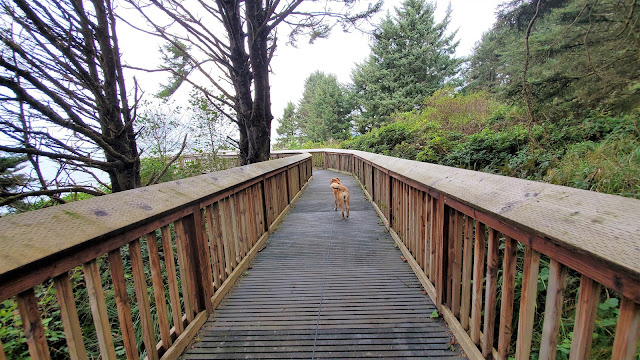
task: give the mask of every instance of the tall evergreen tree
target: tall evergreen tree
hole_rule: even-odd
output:
[[[529,41],[530,54],[526,78],[533,102],[533,109],[539,119],[583,113],[596,109],[614,112],[625,112],[637,107],[640,100],[640,68],[638,61],[640,57],[640,3],[614,0],[556,0],[542,2],[537,19],[531,30]],[[526,51],[524,40],[528,26],[536,11],[537,1],[511,1],[502,6],[498,13],[498,20],[492,29],[484,35],[474,52],[466,78],[469,89],[487,90],[507,100],[518,101],[522,100],[523,72]]]
[[[303,97],[299,105],[297,114],[300,123],[300,127],[306,139],[315,142],[325,141],[331,139],[344,139],[348,137],[351,126],[350,115],[353,109],[347,89],[339,83],[335,75],[331,74],[327,75],[320,71],[316,71],[309,76],[305,82]]]
[[[405,0],[400,8],[396,8],[394,17],[387,15],[380,25],[374,36],[369,59],[356,67],[352,74],[355,90],[363,113],[358,124],[358,131],[363,132],[380,123],[388,116],[397,111],[409,111],[422,102],[458,73],[462,60],[454,56],[458,43],[455,39],[456,31],[448,34],[447,29],[450,22],[451,7],[448,8],[445,18],[437,23],[434,17],[435,6],[425,0]]]

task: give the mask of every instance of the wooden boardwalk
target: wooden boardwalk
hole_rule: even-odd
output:
[[[353,178],[330,171],[314,169],[312,181],[276,231],[272,234],[265,249],[254,259],[251,269],[246,272],[204,325],[192,346],[182,355],[183,359],[288,358],[464,358],[461,349],[450,345],[452,336],[442,319],[429,317],[435,308],[407,263],[403,263],[391,237],[364,196]],[[351,217],[343,222],[339,212],[333,212],[333,195],[329,187],[329,178],[339,176],[351,192]]]

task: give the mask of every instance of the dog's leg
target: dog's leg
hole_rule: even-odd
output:
[[[342,195],[341,193],[338,199],[339,204],[341,212],[342,218],[343,219],[345,218],[344,211],[344,200]]]
[[[349,215],[349,196],[347,193],[345,201],[346,211],[346,216],[348,219]]]
[[[338,204],[338,200],[336,196],[334,199],[335,206],[334,207],[334,211],[337,211]]]

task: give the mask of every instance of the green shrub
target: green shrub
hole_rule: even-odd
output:
[[[583,189],[632,197],[640,198],[640,143],[637,137],[629,136],[615,135],[599,142],[587,141],[570,145],[564,157],[550,170],[544,180],[556,184],[569,186]]]

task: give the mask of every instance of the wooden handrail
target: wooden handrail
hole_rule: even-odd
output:
[[[624,307],[621,311],[614,349],[613,359],[633,359],[640,334],[640,200],[504,176],[402,159],[360,151],[335,149],[312,149],[297,151],[282,151],[271,153],[275,158],[302,152],[311,153],[322,166],[355,175],[425,287],[470,357],[477,358],[492,356],[504,358],[509,354],[510,340],[517,332],[516,359],[529,359],[532,331],[542,331],[541,358],[554,358],[567,268],[577,271],[582,275],[571,354],[572,360],[588,357],[602,285],[622,295]],[[533,329],[533,315],[535,311],[540,255],[550,258],[550,276],[555,276],[549,287],[545,312],[545,329]],[[513,302],[516,258],[522,256],[524,267],[520,313],[515,315]],[[497,275],[501,268],[503,280],[499,293]],[[523,254],[517,255],[517,241],[526,249]],[[518,329],[511,329],[513,317],[518,318]],[[498,339],[493,338],[494,328],[498,329]],[[499,300],[500,314],[495,312]],[[485,291],[481,283],[486,279]]]
[[[259,250],[264,246],[267,238],[311,177],[311,155],[299,154],[291,157],[231,169],[6,217],[0,219],[0,301],[15,297],[23,322],[30,354],[33,359],[49,359],[49,349],[38,307],[38,298],[33,288],[53,278],[70,355],[73,359],[86,357],[74,296],[70,270],[82,266],[102,358],[113,358],[115,354],[109,319],[103,290],[106,268],[111,277],[106,286],[113,288],[127,359],[138,359],[139,344],[143,343],[148,359],[176,359],[197,331]],[[143,331],[141,339],[134,336],[131,318],[131,300],[126,292],[134,287]],[[155,309],[150,304],[148,291],[155,291]],[[153,289],[147,283],[145,273],[151,273]],[[5,351],[0,340],[0,359],[6,358]],[[162,292],[168,283],[168,297]],[[123,265],[123,255],[128,261]]]

